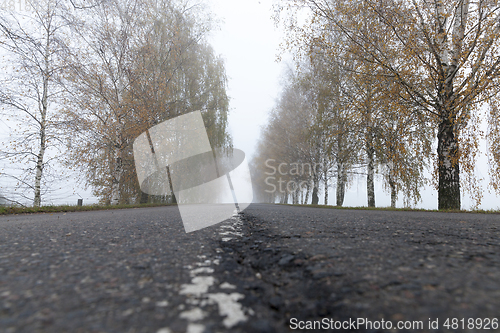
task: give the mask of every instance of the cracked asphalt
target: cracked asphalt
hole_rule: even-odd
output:
[[[177,207],[166,207],[70,213],[0,216],[0,332],[148,332],[163,333],[186,332],[287,332],[302,331],[296,326],[299,321],[306,332],[306,324],[326,319],[341,322],[363,318],[370,321],[423,322],[425,327],[407,331],[430,332],[496,332],[499,328],[486,330],[467,326],[469,318],[492,319],[500,317],[500,215],[327,209],[253,204],[241,216],[193,233],[185,234]],[[348,327],[352,331],[391,332],[396,328]],[[465,327],[444,327],[447,318],[465,319]],[[439,326],[430,328],[428,322],[439,320]],[[331,328],[316,330],[323,332],[335,331]]]
[[[362,318],[374,321],[422,321],[426,327],[414,331],[448,331],[443,325],[447,319],[500,318],[500,215],[352,210],[338,210],[268,205],[254,205],[246,210],[245,239],[231,243],[235,258],[245,270],[258,274],[268,289],[256,289],[253,307],[264,306],[261,311],[275,326],[266,330],[287,332],[292,318],[306,322],[330,317],[339,321]],[[429,329],[428,320],[440,319],[438,330]],[[465,325],[465,329],[458,328],[452,331],[480,331],[475,327],[471,330]],[[371,329],[361,327],[359,331],[396,331]],[[268,311],[266,311],[262,300],[266,300]],[[490,327],[490,331],[498,331]]]

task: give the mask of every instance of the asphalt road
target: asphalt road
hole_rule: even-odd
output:
[[[500,215],[368,211],[319,209],[268,205],[251,205],[242,215],[205,229],[185,234],[177,207],[167,207],[70,213],[0,216],[0,332],[146,332],[163,333],[186,332],[292,332],[320,326],[319,332],[340,330],[382,332],[399,331],[396,326],[402,325],[416,332],[497,332],[500,315]]]

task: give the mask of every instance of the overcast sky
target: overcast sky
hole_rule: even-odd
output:
[[[220,29],[212,34],[211,42],[216,52],[221,55],[225,61],[228,78],[228,93],[231,99],[230,106],[230,125],[235,147],[243,150],[248,156],[253,154],[261,126],[266,124],[267,114],[273,106],[279,92],[279,78],[282,72],[282,65],[276,61],[280,40],[280,36],[271,19],[271,0],[246,0],[242,1],[230,0],[209,0],[213,13],[221,20]]]

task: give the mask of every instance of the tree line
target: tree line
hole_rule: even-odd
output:
[[[343,206],[346,186],[358,175],[366,178],[367,206],[375,206],[374,176],[380,174],[394,207],[398,198],[403,197],[406,206],[421,200],[420,191],[426,183],[434,185],[438,193],[438,209],[461,209],[461,194],[464,190],[475,199],[476,207],[480,204],[483,194],[475,164],[479,151],[479,142],[484,138],[488,143],[488,156],[490,171],[490,187],[500,194],[500,170],[498,93],[500,89],[500,6],[497,0],[401,0],[382,1],[376,0],[280,0],[275,6],[275,20],[287,32],[283,49],[293,53],[297,68],[286,77],[283,90],[270,116],[270,123],[264,128],[253,164],[253,173],[256,180],[256,196],[265,201],[298,202],[317,204],[321,185],[328,204],[328,187],[336,186],[336,205]],[[295,165],[286,172],[274,171],[269,165]],[[300,165],[316,165],[314,173],[299,173]],[[280,180],[290,188],[276,186]],[[431,180],[426,178],[426,170],[430,170]]]
[[[1,172],[0,176],[15,180],[15,189],[21,199],[32,201],[34,206],[40,206],[53,180],[61,177],[60,170],[66,168],[78,171],[82,181],[103,203],[112,204],[172,199],[149,196],[141,192],[135,172],[132,144],[135,138],[149,128],[170,118],[196,110],[201,110],[212,147],[225,148],[232,146],[227,129],[228,101],[224,63],[207,42],[207,36],[213,27],[213,19],[202,5],[180,0],[97,0],[93,1],[63,0],[27,1],[29,11],[24,12],[5,10],[0,11],[0,45],[4,50],[3,65],[5,69],[1,75],[0,98],[3,118],[12,129],[0,149],[0,159],[14,163],[19,168],[18,172]]]

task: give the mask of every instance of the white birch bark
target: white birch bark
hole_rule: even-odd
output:
[[[50,23],[46,30],[46,40],[44,52],[44,68],[42,73],[43,77],[42,88],[42,95],[40,109],[40,115],[39,124],[40,128],[39,137],[39,141],[40,147],[37,155],[36,170],[34,188],[34,197],[33,206],[38,207],[41,205],[41,182],[43,174],[44,162],[44,158],[46,150],[46,126],[48,106],[48,95],[49,89],[50,67]]]
[[[121,151],[119,148],[115,148],[114,153],[113,160],[114,158],[113,164],[113,168],[111,188],[111,192],[110,205],[119,205],[121,197],[120,188],[120,183],[123,171],[122,159],[121,155]]]
[[[308,181],[307,186],[306,192],[304,200],[304,204],[307,204],[309,199],[310,191],[310,185]]]
[[[458,129],[460,125],[457,120],[457,111],[454,104],[455,94],[453,89],[460,58],[464,36],[468,18],[469,0],[461,0],[457,6],[455,18],[452,24],[452,39],[450,45],[446,33],[446,16],[442,2],[436,1],[437,21],[439,27],[437,43],[441,58],[441,80],[438,95],[440,122],[438,130],[438,160],[439,188],[438,209],[460,209],[460,193]]]
[[[325,172],[325,181],[324,185],[325,195],[324,204],[327,205],[328,205],[328,179],[326,174],[326,170]]]
[[[346,171],[343,165],[340,161],[337,161],[337,179],[336,200],[336,206],[341,207],[343,206],[344,199],[345,197],[346,175]]]
[[[116,141],[113,147],[113,151],[112,172],[111,194],[110,201],[110,205],[118,205],[121,200],[121,196],[120,185],[124,171],[123,164],[123,157],[122,157],[124,145],[123,139],[124,129],[122,124],[123,108],[123,97],[125,90],[124,78],[125,74],[121,63],[119,62],[116,69],[117,76],[116,87],[115,86],[117,103],[116,118],[115,120],[116,124]]]
[[[373,148],[369,145],[367,148],[367,191],[368,207],[375,207],[375,201],[374,180],[374,155]]]

